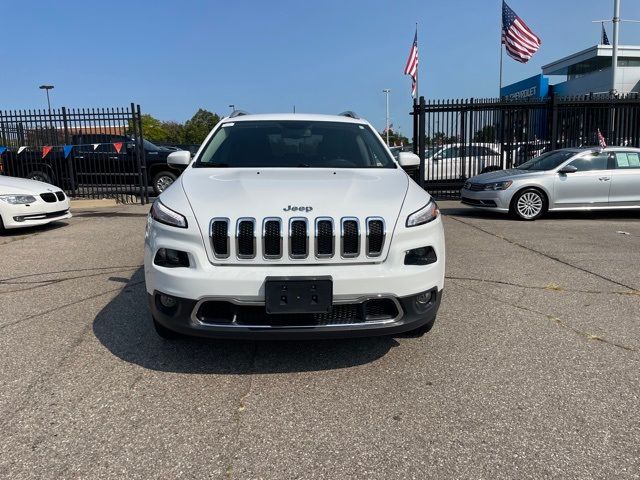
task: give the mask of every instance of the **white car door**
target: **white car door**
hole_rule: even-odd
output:
[[[611,184],[609,196],[609,202],[610,206],[640,206],[640,156],[638,152],[630,151],[625,152],[614,152],[614,158]]]
[[[609,152],[596,152],[587,154],[575,159],[570,164],[578,169],[572,173],[557,173],[554,182],[554,203],[553,208],[607,207],[609,200],[609,192],[611,184],[612,171],[609,167]]]

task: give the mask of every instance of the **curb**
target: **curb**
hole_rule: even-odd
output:
[[[81,199],[79,200],[70,200],[70,207],[73,211],[73,209],[99,208],[108,207],[114,207],[118,205],[115,199]]]

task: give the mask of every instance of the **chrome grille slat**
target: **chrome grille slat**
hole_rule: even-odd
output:
[[[263,220],[262,239],[262,243],[263,257],[267,259],[278,259],[282,257],[282,248],[283,244],[282,239],[282,219],[275,217],[268,217]]]
[[[308,220],[303,217],[295,217],[290,219],[289,224],[289,256],[293,259],[302,259],[307,258],[308,254],[309,235]]]
[[[214,256],[219,259],[229,258],[229,249],[229,218],[216,217],[211,220],[210,225],[210,238]]]
[[[255,219],[250,217],[238,218],[236,230],[236,253],[238,258],[243,259],[253,259],[256,255]]]
[[[360,227],[358,218],[354,217],[343,217],[341,220],[341,256],[344,258],[354,258],[359,256],[360,252]]]

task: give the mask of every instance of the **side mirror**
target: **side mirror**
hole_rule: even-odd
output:
[[[570,165],[566,165],[559,170],[558,173],[565,174],[574,173],[578,170],[577,167],[574,166],[569,164]]]
[[[416,167],[420,165],[420,157],[414,153],[410,152],[399,152],[398,161],[401,167],[406,168]]]
[[[176,151],[169,154],[167,158],[167,162],[169,165],[182,166],[186,166],[190,164],[191,160],[191,153],[188,151]]]

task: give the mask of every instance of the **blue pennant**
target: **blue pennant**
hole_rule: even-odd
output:
[[[0,155],[4,153],[7,149],[7,147],[1,146],[0,147]]]
[[[72,150],[73,146],[74,145],[64,145],[63,148],[64,156],[65,160],[69,155]]]

